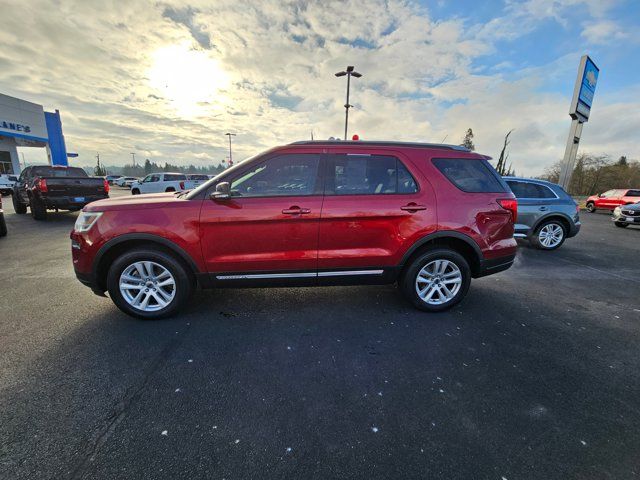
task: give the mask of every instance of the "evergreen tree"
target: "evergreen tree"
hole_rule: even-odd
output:
[[[473,142],[474,135],[472,130],[470,127],[467,131],[461,144],[461,146],[465,147],[470,150],[473,151],[475,150],[475,146]]]

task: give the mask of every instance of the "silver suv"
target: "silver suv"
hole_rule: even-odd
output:
[[[504,179],[518,200],[518,211],[514,237],[528,239],[535,248],[546,250],[553,250],[559,248],[563,243],[565,239],[575,236],[580,231],[579,210],[577,203],[559,185],[541,180],[515,177],[504,177]]]

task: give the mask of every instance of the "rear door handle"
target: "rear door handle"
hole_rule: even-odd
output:
[[[427,207],[423,205],[419,205],[414,203],[411,203],[404,206],[400,207],[401,210],[406,211],[413,213],[418,211],[422,211],[427,209]]]
[[[288,209],[284,209],[282,210],[282,214],[291,215],[310,214],[311,210],[308,208],[300,208],[296,206],[293,206]]]

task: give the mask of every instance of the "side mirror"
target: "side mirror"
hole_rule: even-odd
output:
[[[230,182],[221,182],[216,185],[215,191],[210,194],[210,198],[213,200],[227,199],[231,197]]]
[[[602,194],[598,194],[599,199],[600,198],[603,198],[603,194],[601,193]]]

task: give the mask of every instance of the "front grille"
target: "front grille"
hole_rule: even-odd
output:
[[[634,210],[626,210],[622,209],[621,212],[623,215],[628,216],[640,216],[640,211]]]

